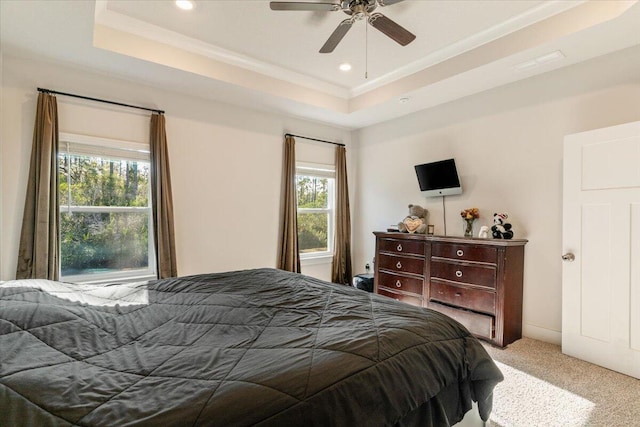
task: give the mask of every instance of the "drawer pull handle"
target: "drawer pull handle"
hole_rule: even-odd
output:
[[[400,280],[397,280],[395,284],[397,286],[395,287],[401,288],[402,285]]]
[[[402,265],[400,261],[398,261],[396,265],[396,266],[398,269],[402,269]]]
[[[459,293],[461,292],[457,292],[453,295],[455,295],[455,297],[459,297],[463,294]]]
[[[456,277],[461,278],[463,275],[462,271],[458,270],[455,273]]]
[[[398,244],[397,249],[397,251],[402,252],[403,249],[402,244]]]
[[[463,250],[459,249],[460,250],[457,250],[456,254],[460,257],[464,255],[464,254]]]

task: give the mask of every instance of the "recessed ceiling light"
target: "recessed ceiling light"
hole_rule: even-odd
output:
[[[409,97],[403,97],[399,99],[399,102],[403,104],[406,103],[407,103],[411,100],[410,99]]]
[[[176,0],[175,3],[177,7],[183,10],[192,10],[194,6],[193,2],[189,0]]]
[[[339,66],[340,70],[344,71],[348,71],[351,70],[352,67],[351,64],[347,63],[344,63]]]

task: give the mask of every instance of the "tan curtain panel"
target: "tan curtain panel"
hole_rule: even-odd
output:
[[[279,247],[278,266],[280,269],[297,273],[301,272],[298,244],[297,223],[297,204],[295,180],[296,176],[295,141],[293,137],[287,136],[285,139],[284,149],[282,194],[281,217],[281,223]]]
[[[174,219],[169,161],[164,115],[154,113],[151,117],[150,142],[151,177],[152,195],[153,229],[158,275],[160,279],[177,276],[177,270],[174,229]]]
[[[20,238],[18,259],[16,275],[17,279],[40,279],[59,280],[59,240],[58,219],[59,211],[57,161],[58,149],[58,126],[57,103],[55,96],[39,92],[34,129],[28,183]]]
[[[350,285],[352,280],[351,245],[351,230],[350,211],[347,176],[346,151],[345,146],[336,146],[336,153],[335,167],[336,171],[336,226],[335,230],[334,251],[331,276],[332,282],[337,283]]]

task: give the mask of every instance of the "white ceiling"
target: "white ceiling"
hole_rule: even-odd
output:
[[[376,9],[416,35],[416,40],[404,48],[363,21],[357,22],[332,54],[319,54],[318,50],[340,22],[348,16],[341,12],[271,11],[267,0],[195,0],[196,8],[188,12],[180,10],[169,0],[122,1],[106,0],[89,1],[1,0],[0,4],[2,48],[4,52],[38,57],[97,70],[202,97],[255,108],[270,110],[354,129],[369,125],[631,46],[640,44],[640,5],[637,1],[441,0],[407,1]],[[514,67],[559,50],[564,55],[561,59],[522,69]],[[354,67],[346,74],[337,68],[342,62],[348,62]],[[399,98],[409,98],[409,102],[399,103]]]
[[[375,29],[359,21],[332,54],[319,54],[318,50],[341,21],[349,16],[342,12],[270,11],[268,1],[219,1],[199,2],[195,10],[187,13],[181,12],[169,1],[107,2],[107,10],[128,16],[259,61],[297,72],[346,89],[354,89],[364,84],[366,32],[368,32],[369,53],[368,64],[370,78],[375,79],[393,72],[455,43],[502,24],[506,21],[542,5],[542,1],[487,2],[435,1],[407,1],[377,10],[418,35],[414,42],[403,48]],[[338,65],[344,62],[352,63],[353,69],[348,73],[339,72]]]

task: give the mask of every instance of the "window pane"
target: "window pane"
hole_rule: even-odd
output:
[[[61,152],[58,157],[59,176],[60,218],[60,265],[62,277],[91,275],[90,280],[105,280],[104,274],[132,271],[132,275],[154,273],[155,260],[150,252],[150,206],[149,187],[150,165],[148,161],[122,158],[108,158],[101,154],[85,153],[79,154]],[[125,208],[138,208],[133,211]]]
[[[61,259],[61,270],[62,276],[107,273],[116,271],[145,269],[149,268],[149,256],[148,233],[149,215],[148,211],[137,212],[88,213],[86,212],[62,213],[60,217]]]
[[[148,206],[149,162],[130,160],[107,159],[96,156],[83,156],[64,153],[60,153],[58,157],[59,167],[60,205],[87,206]]]
[[[328,251],[328,226],[329,214],[325,212],[317,213],[301,213],[299,212],[297,216],[298,224],[298,243],[300,253],[307,253]]]
[[[303,175],[296,175],[297,204],[298,208],[328,208],[329,179],[327,178],[318,177]]]

